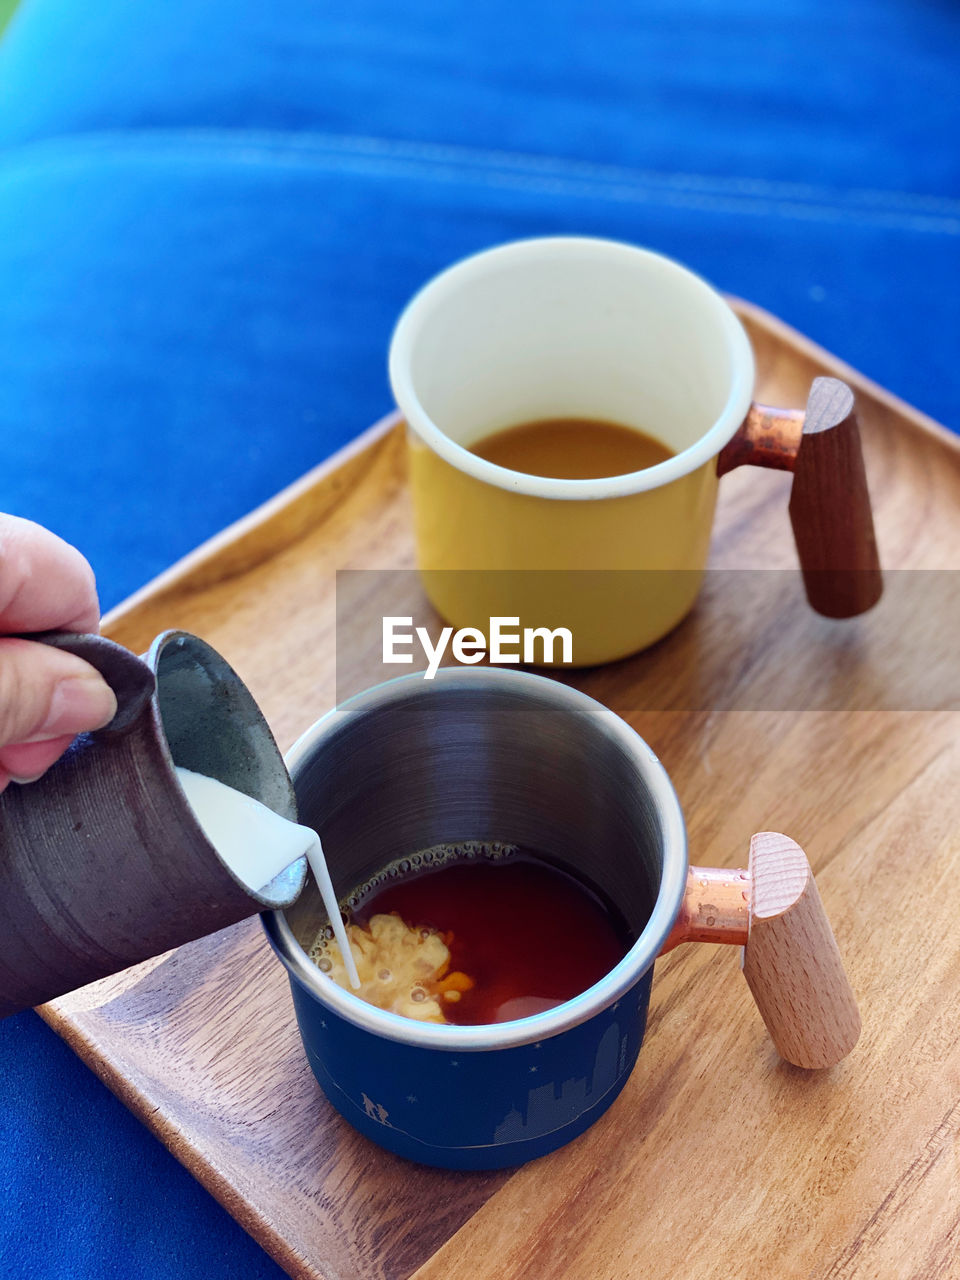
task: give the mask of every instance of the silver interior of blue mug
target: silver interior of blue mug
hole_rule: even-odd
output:
[[[173,631],[158,636],[147,657],[157,676],[156,698],[164,738],[173,764],[215,779],[255,799],[282,816],[297,821],[296,799],[287,769],[270,730],[254,698],[227,662],[208,644],[190,633]],[[245,885],[246,892],[264,907],[275,907],[293,902],[306,882],[306,861],[302,857],[255,892]]]
[[[314,994],[351,1020],[398,1040],[449,1047],[481,1047],[493,1038],[498,1045],[528,1042],[582,1021],[618,998],[652,963],[680,907],[686,871],[686,839],[681,810],[668,777],[651,749],[617,716],[583,694],[543,677],[491,668],[449,668],[427,682],[419,674],[387,682],[353,698],[308,731],[288,755],[302,821],[319,831],[335,888],[341,900],[391,862],[436,845],[471,840],[515,844],[548,857],[595,885],[617,906],[638,939],[624,960],[598,984],[555,1010],[491,1028],[421,1024],[370,1007],[320,973],[305,954],[327,919],[313,879],[292,908],[264,917],[268,934],[287,966]]]

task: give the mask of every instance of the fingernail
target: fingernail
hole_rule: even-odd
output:
[[[43,770],[32,776],[26,777],[16,776],[12,774],[8,774],[10,782],[20,785],[27,785],[40,779],[47,770]]]
[[[98,674],[88,677],[74,677],[63,680],[55,687],[47,718],[40,728],[38,733],[51,737],[63,734],[74,734],[103,727],[115,716],[117,708],[115,695]]]

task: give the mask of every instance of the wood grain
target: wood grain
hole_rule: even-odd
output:
[[[956,1277],[960,1206],[960,953],[950,942],[960,910],[960,716],[954,711],[897,711],[635,709],[627,717],[663,759],[686,809],[693,861],[714,866],[741,864],[749,834],[764,827],[787,832],[806,848],[861,1007],[864,1030],[855,1052],[836,1068],[815,1075],[780,1063],[728,947],[682,946],[658,963],[646,1042],[628,1088],[594,1128],[568,1147],[511,1174],[453,1175],[407,1165],[363,1141],[333,1113],[311,1078],[300,1050],[284,978],[254,923],[241,925],[46,1006],[42,1014],[289,1272],[313,1280],[402,1280],[654,1280],[715,1280],[762,1275],[811,1280]],[[413,560],[401,434],[389,422],[159,580],[109,618],[108,632],[137,651],[166,626],[192,629],[216,646],[248,682],[284,748],[332,703],[335,686],[335,570],[345,567],[409,567]],[[839,376],[855,388],[884,566],[955,569],[960,558],[960,450],[954,438],[762,312],[738,303],[756,349],[761,400],[801,407],[815,375]],[[738,569],[796,565],[787,511],[788,473],[740,470],[723,479],[712,563]],[[582,675],[582,688],[622,706],[628,663]],[[709,645],[708,605],[701,620],[660,645]],[[843,678],[871,683],[866,662]]]

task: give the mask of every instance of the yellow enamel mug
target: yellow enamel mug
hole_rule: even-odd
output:
[[[400,317],[390,346],[389,369],[394,397],[408,427],[410,473],[419,568],[429,600],[449,624],[486,630],[493,616],[516,618],[521,628],[567,628],[573,635],[573,665],[591,665],[621,658],[655,643],[681,621],[693,605],[707,559],[718,484],[718,457],[750,417],[755,372],[752,349],[742,325],[722,297],[700,277],[667,257],[625,244],[590,238],[564,237],[518,241],[477,254],[444,271],[418,292]],[[514,472],[472,454],[470,447],[498,429],[553,417],[612,421],[639,429],[667,444],[674,456],[642,471],[600,479],[558,479]],[[774,419],[779,428],[804,416],[795,412]],[[771,465],[790,466],[790,446]],[[771,419],[753,415],[754,424],[770,428]]]

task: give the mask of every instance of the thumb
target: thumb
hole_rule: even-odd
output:
[[[108,723],[116,712],[116,697],[101,676],[87,663],[71,654],[37,643],[16,638],[1,638],[0,643],[0,749],[13,744],[51,740],[99,728]]]

